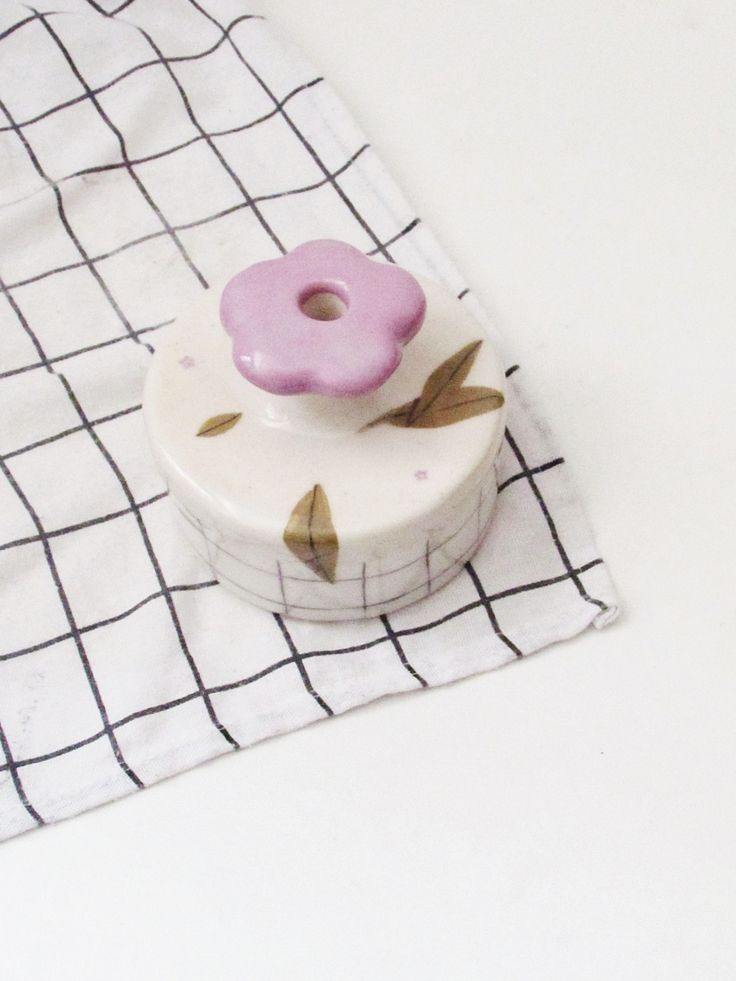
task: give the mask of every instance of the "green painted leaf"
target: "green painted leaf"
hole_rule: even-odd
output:
[[[242,413],[225,413],[214,416],[206,420],[200,427],[196,435],[199,437],[210,437],[219,435],[225,433],[238,423],[242,416]]]
[[[392,410],[368,424],[366,430],[382,423],[405,428],[437,428],[447,426],[481,414],[499,409],[504,403],[504,397],[502,393],[492,388],[477,386],[462,387],[475,361],[482,339],[468,344],[440,365],[427,379],[420,396]]]
[[[292,511],[282,538],[290,551],[322,580],[334,583],[339,549],[338,538],[332,522],[328,499],[321,485],[317,484],[299,500]]]

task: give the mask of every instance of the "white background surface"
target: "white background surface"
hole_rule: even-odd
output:
[[[102,809],[6,843],[0,850],[0,978],[7,979],[435,979],[712,981],[736,978],[735,750],[736,686],[736,411],[736,193],[735,8],[728,2],[561,0],[554,2],[263,1],[262,9],[301,45],[347,101],[388,165],[491,310],[566,455],[625,605],[619,623],[491,674],[445,688],[387,700],[220,760]]]

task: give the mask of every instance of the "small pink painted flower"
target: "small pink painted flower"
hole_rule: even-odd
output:
[[[415,479],[425,481],[428,477],[428,472],[425,468],[420,470],[417,470],[414,474]]]
[[[185,369],[192,369],[195,365],[195,361],[190,355],[186,355],[179,360],[179,365]]]
[[[224,288],[220,308],[221,322],[233,341],[233,363],[250,382],[272,393],[284,395],[308,392],[332,396],[360,395],[378,388],[398,367],[404,345],[414,337],[423,322],[426,306],[425,296],[415,278],[397,266],[375,262],[350,245],[335,240],[317,240],[302,244],[281,258],[258,263],[237,274]]]

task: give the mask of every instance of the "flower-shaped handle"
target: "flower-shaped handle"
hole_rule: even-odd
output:
[[[331,396],[357,396],[378,388],[398,367],[404,345],[414,337],[423,322],[426,306],[425,295],[414,277],[397,266],[375,262],[350,245],[335,240],[317,240],[302,244],[281,258],[257,263],[234,276],[223,290],[220,307],[221,322],[233,341],[233,360],[238,370],[254,385],[276,394],[314,393]]]

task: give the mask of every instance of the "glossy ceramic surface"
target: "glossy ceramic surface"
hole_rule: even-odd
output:
[[[477,548],[492,511],[496,493],[494,462],[504,430],[504,376],[498,358],[479,325],[454,297],[432,282],[420,280],[427,307],[422,328],[405,348],[400,364],[381,386],[360,396],[278,395],[252,385],[233,365],[232,335],[223,330],[216,286],[194,308],[168,328],[152,362],[143,404],[152,446],[169,485],[186,536],[221,582],[258,606],[306,619],[345,619],[367,617],[394,610],[434,591],[452,578]],[[394,268],[361,258],[383,273]],[[354,343],[354,361],[361,351],[359,337]]]
[[[220,306],[221,321],[233,340],[233,360],[237,369],[252,383],[273,394],[313,393],[338,397],[361,395],[378,388],[397,369],[404,345],[410,341],[421,327],[426,307],[425,297],[415,278],[399,266],[375,263],[354,247],[338,241],[320,240],[304,243],[281,258],[260,262],[237,274],[225,287]]]

